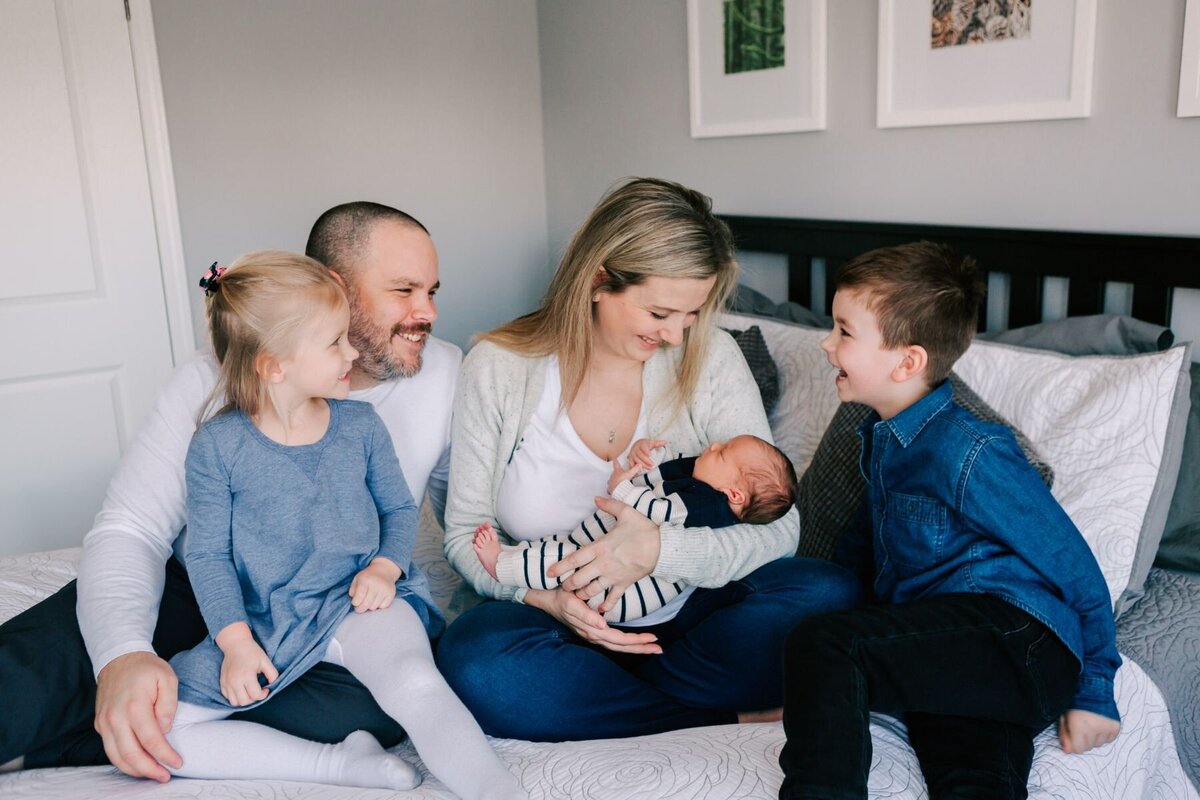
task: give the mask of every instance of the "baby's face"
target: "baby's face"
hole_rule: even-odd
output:
[[[761,457],[762,445],[753,436],[737,436],[726,442],[714,442],[698,457],[693,470],[693,477],[719,490],[742,486],[744,468]]]

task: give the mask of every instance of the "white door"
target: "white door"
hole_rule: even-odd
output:
[[[0,555],[78,545],[89,528],[123,449],[173,366],[129,34],[122,0],[0,0],[0,265]]]

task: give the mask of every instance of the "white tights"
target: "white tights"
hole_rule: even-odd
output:
[[[457,795],[467,800],[525,798],[525,793],[493,751],[475,720],[437,671],[421,619],[406,601],[397,598],[388,609],[349,615],[336,630],[324,659],[347,668],[371,693],[382,709],[405,729],[429,771]],[[336,746],[311,742],[259,724],[224,719],[231,711],[180,703],[168,740],[182,757],[184,766],[172,773],[182,777],[217,779],[279,779],[370,788],[411,789],[421,782],[413,766],[386,752],[370,734],[359,730]]]

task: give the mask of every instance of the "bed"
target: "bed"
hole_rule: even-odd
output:
[[[1200,800],[1194,784],[1200,774],[1200,674],[1200,576],[1151,566],[1179,494],[1197,491],[1193,482],[1176,487],[1185,453],[1190,372],[1187,348],[1173,347],[1162,337],[1129,355],[1065,354],[995,342],[974,344],[958,372],[983,399],[1025,434],[1054,471],[1055,491],[1096,550],[1120,614],[1117,630],[1124,663],[1116,678],[1123,729],[1117,741],[1084,756],[1065,756],[1049,731],[1039,738],[1029,786],[1032,798],[1144,798]],[[720,321],[723,327],[744,332],[755,327],[759,351],[748,349],[752,337],[738,337],[765,393],[774,385],[771,418],[776,438],[812,486],[831,448],[838,407],[828,369],[815,345],[837,265],[866,249],[920,239],[946,242],[975,256],[992,277],[985,333],[1037,324],[1055,302],[1072,317],[1090,316],[1081,338],[1090,341],[1119,323],[1093,316],[1113,307],[1158,328],[1140,330],[1146,340],[1170,325],[1171,293],[1175,287],[1200,288],[1200,272],[1179,266],[1200,263],[1200,239],[736,217],[727,217],[743,252],[774,254],[788,274],[788,300],[739,295],[740,305]],[[774,798],[781,779],[776,757],[783,742],[780,724],[755,724],[692,729],[636,739],[550,744],[495,740],[496,749],[535,798]],[[0,776],[0,796],[7,798],[308,798],[450,798],[432,777],[414,792],[398,793],[280,782],[214,782],[175,780],[163,786],[128,779],[109,767],[25,771]],[[74,549],[0,559],[0,622],[45,597],[74,576],[79,553]],[[874,715],[871,797],[917,800],[928,796],[899,720]],[[432,582],[436,601],[453,617],[477,601],[441,557],[440,530],[427,505],[422,512],[418,557]],[[1099,412],[1116,431],[1102,448],[1064,431],[1076,422],[1061,418],[1063,405],[1076,417]],[[1036,334],[1025,341],[1044,346]]]

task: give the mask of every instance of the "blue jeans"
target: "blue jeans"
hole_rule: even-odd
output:
[[[491,601],[468,611],[451,625],[440,642],[436,660],[446,679],[489,735],[535,741],[557,741],[636,736],[689,727],[735,722],[737,712],[776,708],[782,704],[782,652],[788,630],[810,615],[851,607],[861,601],[862,588],[849,572],[829,561],[784,557],[718,589],[696,589],[674,620],[633,630],[655,632],[664,651],[657,655],[618,654],[586,643],[550,615],[524,604]]]
[[[1035,736],[1066,710],[1078,686],[1080,663],[1052,632],[1027,613],[1001,599],[983,594],[946,594],[899,605],[882,605],[810,618],[796,628],[786,642],[784,728],[788,740],[779,757],[784,776],[780,800],[866,800],[872,754],[868,711],[903,715],[932,800],[976,798],[1020,800],[1026,797]]]

